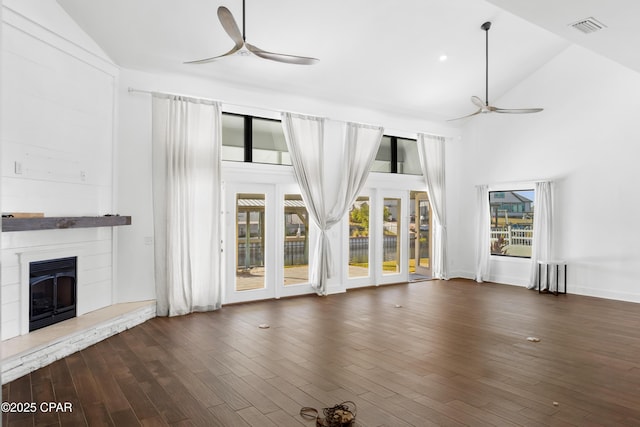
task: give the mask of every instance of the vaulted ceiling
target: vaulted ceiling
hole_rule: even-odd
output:
[[[469,99],[472,94],[484,98],[485,33],[479,28],[484,21],[493,21],[490,32],[489,97],[496,99],[573,43],[582,45],[640,71],[640,57],[637,53],[640,31],[630,27],[633,16],[640,16],[640,2],[629,0],[539,0],[535,2],[524,0],[402,0],[392,1],[350,0],[246,0],[246,37],[249,42],[268,51],[320,58],[320,63],[310,66],[283,64],[250,56],[235,56],[200,65],[187,65],[186,61],[219,55],[228,51],[234,44],[219,24],[216,11],[219,6],[227,6],[242,27],[242,0],[57,0],[60,4],[118,65],[132,69],[193,75],[260,89],[272,90],[436,120],[442,120],[467,114],[475,110]],[[583,34],[567,25],[592,15],[607,25],[605,30],[589,35]],[[529,107],[530,99],[526,104],[506,107]],[[626,38],[627,45],[620,47],[620,40]],[[613,53],[611,45],[619,46]]]

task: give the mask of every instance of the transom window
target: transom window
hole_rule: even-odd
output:
[[[261,118],[246,115],[241,115],[229,113],[222,113],[222,160],[231,161],[291,165],[291,162],[280,120]]]
[[[419,160],[416,140],[385,135],[382,138],[378,152],[371,168],[371,172],[378,172],[404,174],[418,175],[422,174]]]

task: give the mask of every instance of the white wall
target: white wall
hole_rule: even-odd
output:
[[[555,223],[553,257],[568,260],[568,292],[640,302],[640,244],[640,222],[635,218],[640,208],[637,185],[640,181],[640,170],[636,164],[640,154],[640,127],[636,125],[640,114],[640,74],[577,46],[571,46],[495,103],[499,107],[545,107],[544,112],[531,115],[487,115],[474,118],[465,127],[462,144],[454,149],[457,169],[466,172],[459,176],[455,228],[450,224],[449,229],[456,233],[455,242],[456,268],[461,276],[474,277],[474,218],[475,185],[482,184],[508,186],[507,182],[519,182],[531,188],[531,180],[548,179],[554,182]],[[498,282],[522,285],[528,282],[530,262],[495,257],[491,264],[491,279]]]
[[[48,216],[102,215],[113,212],[114,93],[117,82],[117,68],[107,60],[102,52],[86,50],[95,46],[68,18],[54,1],[5,1],[3,9],[2,96],[3,125],[1,133],[2,163],[2,194],[1,203],[3,212],[42,212]],[[24,279],[20,263],[21,257],[38,258],[37,253],[74,252],[78,254],[78,315],[112,304],[112,280],[114,265],[112,257],[113,231],[109,229],[48,230],[2,233],[2,340],[24,333],[25,316]]]

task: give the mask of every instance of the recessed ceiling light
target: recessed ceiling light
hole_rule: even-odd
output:
[[[448,58],[446,54],[441,54],[443,55],[440,55],[439,59],[441,62],[445,62]]]

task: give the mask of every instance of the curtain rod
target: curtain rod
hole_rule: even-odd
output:
[[[135,93],[148,94],[150,95],[157,94],[169,96],[180,96],[210,102],[216,102],[230,106],[243,108],[244,109],[255,109],[273,113],[277,113],[279,114],[287,112],[287,113],[318,117],[314,115],[290,111],[286,111],[274,109],[270,109],[251,106],[240,104],[229,103],[224,101],[188,95],[165,92],[144,90],[128,87],[128,93]],[[447,139],[453,138],[454,137],[426,132],[416,132],[416,138],[419,133],[435,136],[440,136]],[[356,122],[352,122],[353,123],[384,128],[383,126]],[[336,120],[325,117],[327,120],[331,120],[343,122],[351,122],[345,120]]]
[[[281,113],[282,111],[277,110],[273,110],[262,108],[256,107],[252,107],[245,105],[229,103],[222,100],[217,99],[205,98],[198,96],[187,95],[167,92],[153,91],[139,89],[128,87],[128,93],[138,93],[147,94],[151,95],[156,94],[167,96],[176,96],[183,97],[209,102],[214,102],[236,107],[245,108],[251,108],[271,112]]]
[[[166,96],[178,96],[209,102],[214,102],[244,109],[255,109],[267,112],[280,114],[285,113],[289,113],[293,115],[304,116],[324,119],[333,121],[337,121],[347,123],[347,122],[356,123],[360,125],[383,128],[382,126],[357,122],[342,120],[338,120],[323,116],[319,116],[311,114],[297,112],[263,108],[239,104],[230,103],[220,100],[180,94],[155,91],[142,90],[129,87],[127,92],[131,93],[158,94]]]
[[[509,181],[496,182],[485,184],[476,184],[475,187],[478,187],[482,185],[486,185],[489,187],[496,186],[509,185],[513,185],[528,184],[533,183],[533,184],[541,182],[553,182],[553,180],[551,179],[533,179],[529,180]]]

